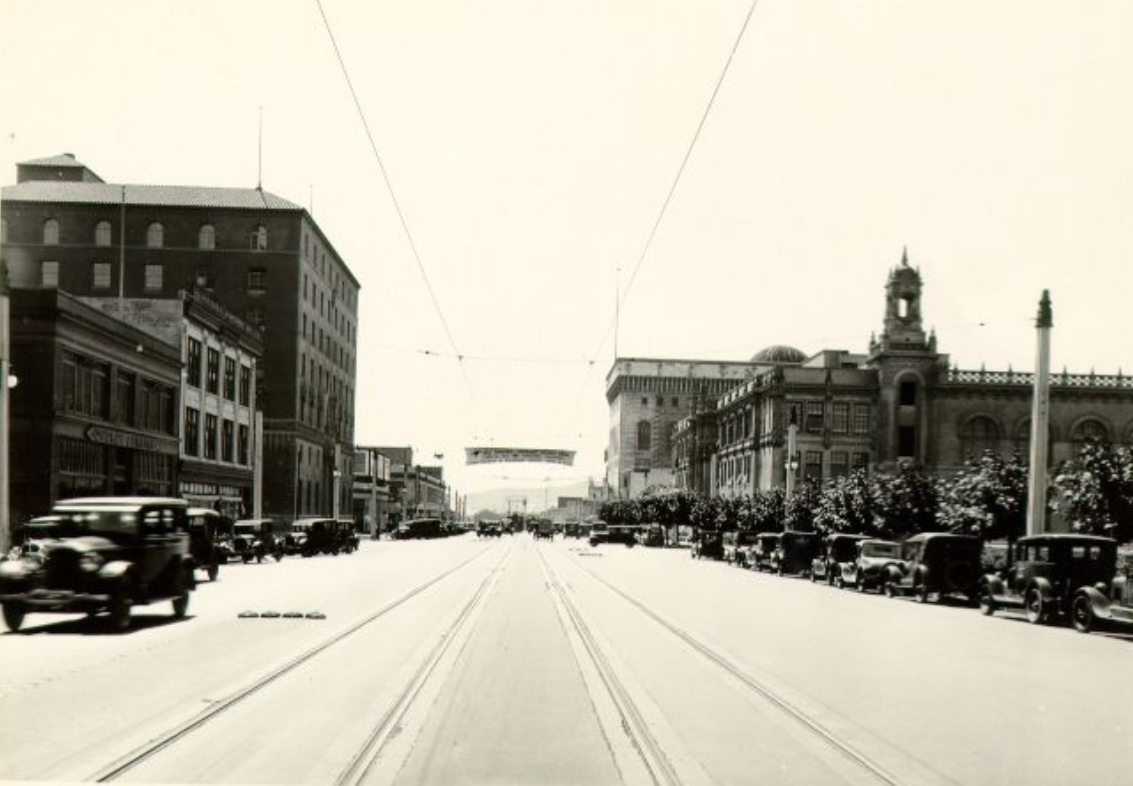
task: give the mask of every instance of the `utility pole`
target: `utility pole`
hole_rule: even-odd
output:
[[[6,262],[0,260],[0,554],[6,554],[12,544],[9,484],[9,439],[10,417],[9,413],[10,399],[9,393],[10,375],[10,327],[8,278]]]
[[[1036,324],[1037,332],[1037,352],[1032,409],[1029,472],[1029,490],[1026,530],[1027,536],[1045,533],[1049,422],[1049,394],[1050,334],[1053,326],[1052,307],[1048,289],[1044,290],[1040,302]]]
[[[797,408],[792,405],[789,418],[786,465],[786,487],[785,491],[788,498],[793,495],[796,478],[796,473],[799,467],[799,463],[797,455],[797,433],[798,429],[797,416]]]

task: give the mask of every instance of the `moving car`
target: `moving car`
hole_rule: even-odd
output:
[[[335,526],[336,540],[339,552],[348,554],[354,552],[359,548],[360,542],[354,520],[350,518],[343,517],[337,520]]]
[[[0,600],[6,625],[13,631],[19,630],[27,613],[42,612],[96,614],[105,610],[115,631],[130,628],[132,606],[171,599],[174,617],[184,618],[195,582],[188,530],[188,504],[182,499],[154,497],[90,497],[58,502],[51,513],[61,517],[68,533],[45,551],[42,561],[25,559],[0,563]]]
[[[7,560],[34,559],[42,560],[47,549],[61,538],[66,536],[66,523],[64,517],[52,515],[47,515],[30,519],[20,526],[16,533],[16,543],[3,558]]]
[[[1133,565],[1127,564],[1123,567],[1119,567],[1117,575],[1108,583],[1100,582],[1092,586],[1082,587],[1075,593],[1071,607],[1071,619],[1075,628],[1084,633],[1111,623],[1133,625]]]
[[[298,554],[304,557],[309,557],[321,553],[333,555],[338,551],[336,539],[336,526],[335,519],[315,517],[299,518],[292,522],[291,529],[285,540],[285,552],[292,554]]]
[[[210,582],[217,581],[220,564],[227,561],[227,554],[219,542],[218,536],[224,529],[224,520],[219,512],[208,508],[188,508],[188,523],[190,539],[190,550],[193,557],[195,569],[205,570]]]
[[[841,573],[842,565],[853,562],[857,558],[858,552],[857,544],[868,536],[863,535],[844,533],[833,533],[826,536],[824,540],[821,552],[814,559],[811,566],[810,577],[812,581],[823,581],[832,586],[835,582],[835,577]]]
[[[442,536],[442,526],[439,518],[420,518],[401,521],[396,531],[396,539],[400,540],[415,539],[434,539]]]
[[[1117,573],[1117,543],[1109,538],[1072,534],[1044,534],[1019,538],[1012,550],[1012,562],[1001,575],[991,574],[983,576],[979,583],[979,606],[984,614],[991,615],[1001,608],[1021,608],[1030,622],[1040,624],[1055,621],[1069,613],[1080,590],[1086,589],[1085,597],[1095,599],[1088,590],[1098,584],[1108,585]],[[1098,596],[1106,597],[1101,591],[1094,589]],[[1090,627],[1083,615],[1082,624]],[[1080,611],[1085,614],[1085,605]]]
[[[981,541],[976,537],[950,533],[920,533],[909,538],[901,545],[901,562],[886,566],[884,581],[885,594],[891,598],[912,593],[919,602],[927,602],[932,594],[942,598],[949,595],[962,595],[974,603],[977,599],[981,567]]]
[[[904,571],[905,564],[901,557],[901,545],[893,541],[874,539],[864,539],[855,544],[856,556],[852,561],[842,564],[839,573],[835,576],[834,583],[839,588],[851,586],[864,593],[871,589],[882,590],[890,574]]]

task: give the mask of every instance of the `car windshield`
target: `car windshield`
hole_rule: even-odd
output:
[[[898,544],[884,543],[866,543],[862,548],[862,555],[866,557],[889,557],[896,558],[899,556],[900,548]]]
[[[72,532],[82,534],[131,535],[137,533],[139,526],[138,509],[130,507],[102,507],[95,509],[70,509],[57,511],[65,518]]]

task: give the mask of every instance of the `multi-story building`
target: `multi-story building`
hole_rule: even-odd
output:
[[[196,282],[227,310],[263,332],[264,355],[258,384],[264,424],[264,514],[285,517],[319,513],[330,514],[350,509],[353,442],[359,283],[310,214],[300,206],[258,188],[235,188],[109,184],[69,154],[18,164],[16,185],[3,188],[2,244],[13,286],[56,288],[85,297],[119,296],[130,299],[172,298]]]
[[[254,515],[257,510],[257,494],[261,492],[262,424],[257,425],[256,379],[263,350],[262,333],[226,310],[197,285],[173,299],[83,298],[86,302],[181,349],[182,364],[179,420],[181,447],[177,485],[178,495],[199,506],[212,508],[232,518]]]
[[[11,391],[11,501],[13,523],[48,512],[55,501],[73,496],[134,494],[175,495],[179,449],[178,422],[181,358],[177,347],[150,333],[124,323],[59,290],[38,288],[11,290],[11,374],[19,381]]]
[[[1034,375],[1014,372],[965,371],[950,366],[948,355],[938,353],[936,336],[923,330],[921,274],[904,259],[887,280],[884,325],[880,336],[871,340],[866,355],[827,349],[807,358],[802,352],[783,352],[773,368],[758,371],[672,427],[677,484],[704,492],[728,496],[786,485],[789,462],[797,480],[819,482],[861,468],[891,469],[902,459],[912,459],[936,474],[949,474],[988,449],[1006,455],[1015,452],[1028,456]],[[1051,377],[1050,436],[1049,458],[1052,466],[1072,456],[1077,445],[1088,437],[1133,444],[1133,377],[1063,373]],[[788,456],[788,434],[793,421],[796,433],[794,455]]]
[[[353,466],[353,488],[352,513],[356,526],[363,531],[371,533],[375,537],[388,530],[388,522],[390,513],[391,459],[378,448],[365,446],[358,446],[355,451]]]

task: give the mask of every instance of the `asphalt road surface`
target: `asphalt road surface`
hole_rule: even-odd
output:
[[[218,583],[199,585],[186,620],[174,621],[168,603],[136,609],[132,631],[114,635],[97,619],[29,614],[23,632],[0,637],[0,780],[58,781],[114,780],[154,783],[579,784],[1127,784],[1133,778],[1133,635],[1083,635],[1064,627],[1034,626],[1011,614],[989,619],[962,605],[918,604],[690,559],[687,551],[599,546],[572,540],[536,541],[525,535],[486,540],[469,535],[435,542],[365,542],[356,554],[223,567]]]

